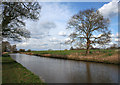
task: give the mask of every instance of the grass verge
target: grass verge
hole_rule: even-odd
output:
[[[2,84],[9,83],[22,83],[22,85],[25,84],[25,85],[29,83],[29,84],[34,83],[38,83],[40,85],[44,85],[43,81],[41,80],[40,79],[37,75],[33,74],[32,72],[28,70],[20,64],[15,61],[10,57],[6,54],[4,56],[3,54],[2,61]]]

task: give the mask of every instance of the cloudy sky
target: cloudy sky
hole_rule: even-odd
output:
[[[68,40],[70,40],[69,39],[68,35],[73,31],[66,29],[67,23],[71,17],[72,16],[77,13],[81,10],[83,10],[91,8],[95,8],[99,10],[104,17],[109,17],[111,21],[109,28],[112,32],[112,37],[117,37],[118,35],[118,2],[117,0],[113,0],[110,2],[41,2],[39,3],[42,7],[40,14],[39,20],[35,22],[28,20],[26,20],[26,27],[31,33],[31,38],[26,40],[22,40],[24,41],[19,43],[15,42],[13,43],[16,44],[18,49],[19,49],[23,48],[27,50],[27,49],[38,50],[46,50],[51,49],[55,50],[62,49],[69,49],[70,47],[70,45],[65,45],[64,42]],[[116,38],[112,38],[112,42],[109,44],[111,44],[115,43],[118,39]]]

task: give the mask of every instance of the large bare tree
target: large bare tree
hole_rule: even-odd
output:
[[[2,36],[3,38],[7,38],[12,39],[17,41],[21,41],[23,37],[26,38],[30,38],[30,32],[25,28],[25,24],[24,20],[26,19],[37,20],[39,19],[39,15],[41,7],[38,2],[2,2],[1,6],[2,8],[2,23],[1,21],[2,27]]]
[[[86,54],[90,54],[89,53],[90,46],[97,44],[104,44],[110,42],[110,38],[111,32],[108,28],[110,21],[108,18],[104,18],[100,13],[98,10],[92,9],[86,9],[88,10],[81,11],[73,16],[70,20],[69,20],[67,29],[71,29],[74,30],[72,34],[70,34],[70,37],[72,41],[70,42],[73,43],[77,43],[75,42],[82,44],[81,46],[85,46],[86,48]]]

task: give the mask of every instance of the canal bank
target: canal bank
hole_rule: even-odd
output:
[[[21,54],[33,55],[37,56],[46,57],[52,58],[63,59],[74,60],[78,61],[93,62],[100,63],[111,64],[120,65],[120,59],[119,61],[120,57],[119,59],[120,55],[119,57],[118,52],[114,51],[113,53],[108,52],[91,54],[87,55],[80,55],[80,53],[76,53],[78,52],[64,55],[60,55],[62,54],[62,52],[61,50],[61,54],[53,54],[55,53],[50,54],[49,51],[46,51],[42,53],[38,52],[21,52]]]
[[[3,84],[8,83],[31,83],[29,84],[33,83],[37,83],[41,85],[44,85],[43,81],[36,75],[30,71],[28,70],[20,64],[18,63],[14,60],[7,54],[4,54],[2,57],[2,82]]]

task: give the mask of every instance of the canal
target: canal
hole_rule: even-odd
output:
[[[88,62],[79,61],[69,60],[60,59],[50,58],[40,57],[31,55],[21,54],[11,54],[10,56],[19,63],[21,64],[28,69],[41,78],[45,80],[46,83],[117,83],[118,81],[118,67],[117,65],[107,64],[98,63]]]

